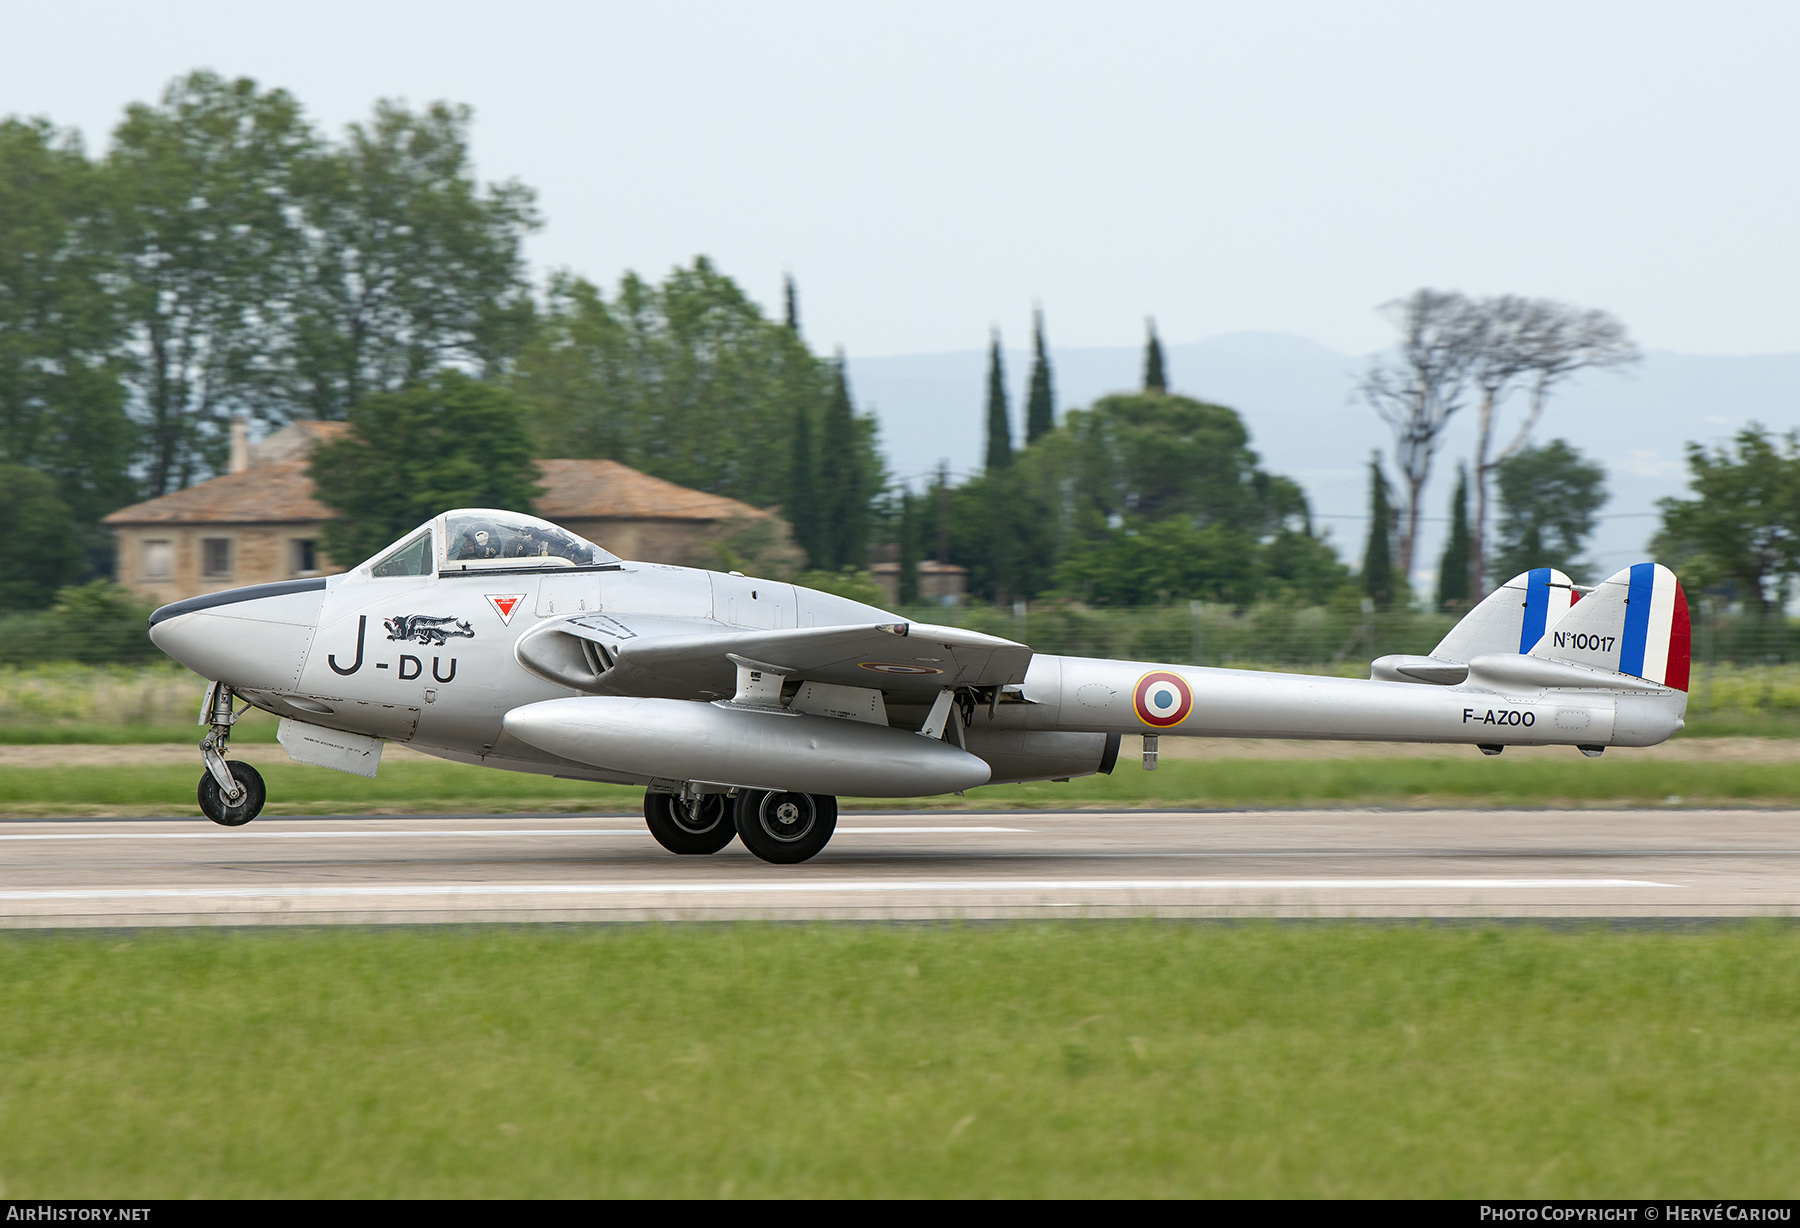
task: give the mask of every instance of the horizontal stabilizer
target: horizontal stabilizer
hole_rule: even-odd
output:
[[[1469,668],[1467,663],[1430,656],[1395,654],[1376,659],[1371,665],[1371,679],[1379,681],[1411,682],[1446,686],[1460,684],[1468,674]]]
[[[1504,691],[1589,688],[1619,691],[1663,691],[1662,685],[1612,672],[1604,672],[1530,654],[1487,654],[1475,659],[1468,668],[1468,681],[1476,687]]]
[[[1691,636],[1687,602],[1680,584],[1670,569],[1654,563],[1638,563],[1611,576],[1552,625],[1530,655],[1540,659],[1632,676],[1665,687],[1686,692],[1689,683]]]
[[[1392,655],[1379,658],[1371,664],[1371,679],[1448,686],[1462,683],[1469,672],[1468,663],[1480,656],[1505,653],[1522,654],[1532,650],[1548,627],[1568,610],[1576,595],[1569,576],[1553,568],[1539,568],[1517,575],[1490,594],[1466,614],[1428,656]]]

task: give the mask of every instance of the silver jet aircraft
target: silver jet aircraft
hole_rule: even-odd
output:
[[[1523,573],[1487,597],[1428,655],[1381,657],[1366,680],[1034,654],[1026,645],[968,630],[906,621],[882,610],[785,582],[621,559],[550,523],[507,510],[463,509],[444,513],[346,574],[223,591],[166,605],[150,617],[150,637],[167,654],[212,681],[204,702],[200,806],[211,820],[233,826],[253,820],[265,802],[265,785],[253,766],[225,758],[233,722],[250,704],[281,717],[278,738],[293,760],[373,777],[388,741],[462,763],[643,787],[650,833],[674,854],[716,853],[737,836],[758,858],[792,864],[816,856],[834,833],[838,796],[911,797],[957,792],[988,783],[1065,779],[1113,771],[1123,735],[1142,736],[1145,768],[1151,769],[1161,735],[1463,743],[1497,755],[1508,745],[1568,745],[1594,757],[1610,745],[1653,746],[1683,728],[1689,656],[1688,604],[1673,574],[1656,563],[1635,564],[1588,590],[1549,568]]]

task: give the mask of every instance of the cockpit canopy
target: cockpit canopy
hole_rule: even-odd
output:
[[[372,578],[420,576],[437,572],[551,570],[600,566],[617,562],[617,557],[582,538],[537,517],[494,509],[457,509],[441,515],[363,565]]]

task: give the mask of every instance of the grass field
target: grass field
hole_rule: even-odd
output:
[[[1571,752],[1567,758],[1468,758],[1166,760],[1155,773],[1143,773],[1134,760],[1124,759],[1114,775],[1054,783],[991,786],[970,790],[964,798],[844,800],[845,806],[890,809],[922,806],[980,808],[1134,807],[1221,808],[1359,805],[1419,806],[1716,805],[1793,805],[1800,796],[1800,762],[1719,764],[1687,760],[1585,760]],[[638,809],[641,788],[588,784],[413,758],[385,763],[374,780],[302,765],[265,761],[260,768],[268,785],[267,814],[533,812]],[[0,768],[0,815],[199,814],[194,793],[202,769],[193,764]]]
[[[981,926],[651,926],[0,937],[0,1197],[858,1196],[1794,1197],[1800,1171],[1800,930],[1767,924],[1671,932],[1401,926],[1064,922]]]

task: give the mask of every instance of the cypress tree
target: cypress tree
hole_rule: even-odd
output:
[[[799,323],[796,285],[792,274],[784,275],[785,326],[797,336],[799,332]]]
[[[909,488],[903,488],[901,496],[901,510],[898,534],[898,576],[897,599],[900,605],[917,605],[920,601],[920,586],[919,571],[920,553],[919,544],[920,530],[918,501]]]
[[[1365,593],[1381,608],[1387,608],[1392,602],[1394,585],[1390,536],[1393,518],[1389,486],[1382,469],[1380,454],[1377,450],[1370,461],[1370,526],[1362,570],[1362,586]]]
[[[1051,370],[1045,341],[1043,315],[1041,309],[1034,311],[1034,340],[1035,356],[1031,379],[1026,419],[1026,442],[1028,446],[1052,430],[1055,425]]]
[[[1466,610],[1471,604],[1470,579],[1472,567],[1471,546],[1468,518],[1468,477],[1466,467],[1459,464],[1457,481],[1451,507],[1451,530],[1440,564],[1437,589],[1437,606],[1442,611]]]
[[[987,398],[987,431],[986,468],[990,471],[1000,471],[1009,467],[1012,460],[1012,446],[1010,436],[1010,426],[998,330],[994,330],[991,340]]]
[[[949,560],[948,544],[949,540],[948,514],[949,504],[949,465],[947,460],[941,460],[935,478],[933,494],[936,510],[935,560],[940,564],[947,564]]]
[[[794,400],[790,463],[789,494],[783,510],[793,530],[795,543],[806,555],[810,566],[817,567],[825,565],[819,531],[820,509],[817,494],[818,461],[813,442],[813,426],[810,406],[806,398],[798,397]]]
[[[821,516],[819,534],[822,557],[817,564],[831,570],[867,566],[868,494],[856,445],[857,426],[847,383],[846,362],[841,350],[836,357],[833,386],[822,423],[819,471]]]
[[[1144,388],[1145,393],[1165,394],[1167,390],[1166,370],[1163,350],[1157,335],[1153,317],[1147,321],[1148,333],[1145,353]]]

